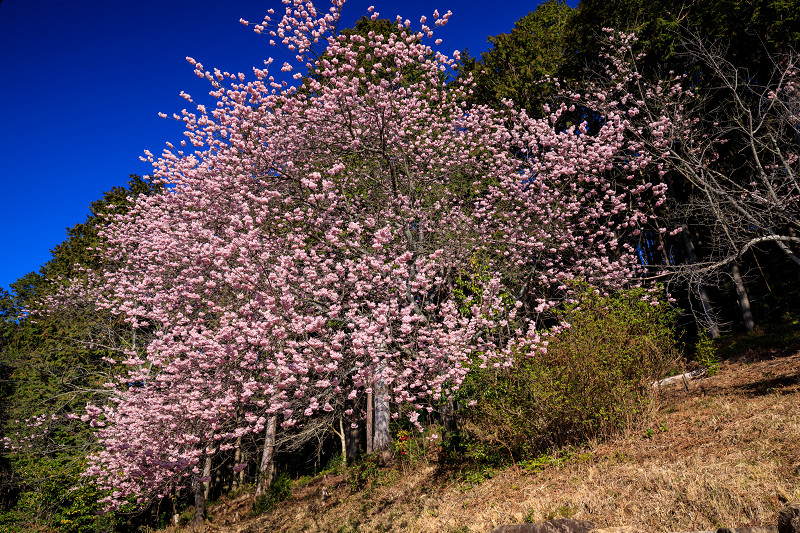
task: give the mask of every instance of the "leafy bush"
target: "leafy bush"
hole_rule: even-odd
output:
[[[64,533],[88,533],[104,529],[114,530],[116,517],[113,513],[102,514],[103,506],[98,501],[106,495],[92,483],[82,477],[81,473],[85,467],[84,463],[71,457],[67,453],[55,454],[55,458],[27,453],[19,453],[13,457],[13,464],[24,482],[14,506],[7,512],[0,516],[0,532],[24,530],[49,527]]]
[[[256,499],[253,505],[252,512],[253,516],[257,516],[275,509],[279,503],[288,499],[291,495],[291,489],[292,481],[288,474],[281,472],[275,479],[266,491]]]
[[[478,459],[493,449],[495,454],[500,451],[513,458],[536,456],[544,451],[597,438],[605,438],[617,431],[636,426],[651,412],[655,397],[651,383],[670,369],[679,357],[673,333],[674,314],[669,305],[642,289],[627,290],[605,298],[589,286],[579,286],[576,302],[565,306],[558,314],[558,318],[568,325],[550,337],[546,353],[518,354],[513,366],[507,369],[474,369],[461,391],[461,402],[475,402],[468,415],[474,440],[471,447]]]
[[[372,483],[378,475],[378,464],[379,458],[374,454],[370,454],[359,458],[347,471],[347,480],[352,493],[359,492]]]
[[[54,523],[59,531],[65,533],[90,533],[109,528],[113,529],[115,522],[115,516],[111,513],[101,514],[102,507],[98,502],[104,495],[93,484],[84,484],[71,491],[69,499],[56,515]]]
[[[704,330],[699,332],[698,339],[695,345],[695,360],[701,367],[705,369],[707,374],[712,376],[718,373],[720,365],[720,361],[717,352],[716,348],[713,344],[709,335]]]

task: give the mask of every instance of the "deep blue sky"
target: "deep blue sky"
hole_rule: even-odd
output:
[[[7,0],[0,3],[0,178],[2,205],[0,228],[0,287],[8,288],[9,284],[30,271],[35,271],[50,258],[49,250],[66,238],[65,228],[85,220],[89,204],[115,185],[124,185],[130,173],[149,174],[151,167],[138,159],[146,148],[158,155],[167,141],[179,141],[183,136],[180,124],[157,116],[160,111],[171,115],[189,105],[178,95],[182,90],[198,98],[208,93],[208,83],[195,77],[184,57],[192,56],[207,68],[252,75],[252,66],[262,66],[265,59],[273,55],[280,66],[279,51],[269,46],[266,38],[239,24],[240,18],[259,23],[269,8],[284,12],[280,0]],[[373,4],[383,17],[393,18],[398,14],[410,19],[416,28],[421,14],[430,17],[434,9],[455,12],[446,27],[436,31],[445,52],[467,48],[475,55],[487,49],[486,36],[509,32],[515,21],[537,7],[539,0],[506,0],[495,2],[464,0],[411,0],[404,2],[376,0],[349,0],[344,7],[342,24],[349,27]],[[330,5],[321,0],[318,7]],[[567,2],[574,7],[578,0]]]

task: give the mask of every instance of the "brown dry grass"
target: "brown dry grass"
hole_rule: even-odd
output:
[[[329,476],[324,483],[329,494],[324,503],[319,500],[324,480],[319,479],[294,488],[292,498],[273,512],[248,521],[230,523],[233,518],[223,505],[212,510],[208,530],[229,533],[273,531],[350,532],[487,532],[498,525],[563,516],[590,520],[602,526],[630,525],[646,531],[659,532],[715,529],[724,526],[775,524],[777,511],[785,500],[800,501],[800,353],[757,361],[741,360],[723,365],[719,375],[691,382],[688,392],[680,384],[662,392],[661,406],[648,430],[575,451],[565,463],[536,472],[512,465],[473,487],[442,472],[433,461],[420,463],[405,472],[399,467],[382,471],[370,488],[352,495],[343,476]]]

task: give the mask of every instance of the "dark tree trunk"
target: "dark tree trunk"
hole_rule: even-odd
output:
[[[448,399],[442,407],[441,418],[442,416],[442,421],[445,431],[452,434],[457,430],[457,422],[455,412],[455,401],[452,399]]]
[[[194,512],[194,516],[190,524],[193,529],[199,528],[203,526],[205,521],[206,505],[206,500],[205,496],[206,490],[206,483],[202,482],[195,476],[193,480],[194,504],[195,511]]]
[[[358,418],[354,415],[351,421],[350,421],[346,430],[346,435],[347,445],[346,456],[348,461],[352,461],[356,459],[360,448],[361,436],[361,427],[358,423]]]

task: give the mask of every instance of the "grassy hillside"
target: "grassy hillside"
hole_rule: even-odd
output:
[[[653,532],[699,530],[775,523],[776,514],[785,501],[800,501],[800,351],[744,349],[722,365],[718,375],[690,381],[687,390],[683,384],[671,385],[662,391],[659,411],[647,426],[605,442],[496,468],[442,463],[434,446],[410,462],[398,461],[388,469],[362,464],[348,469],[334,468],[314,478],[294,481],[289,498],[271,511],[251,519],[251,496],[245,493],[212,506],[207,530],[228,533],[273,531],[366,532],[486,532],[501,524],[544,520],[556,517],[575,517],[607,526],[629,525]]]

